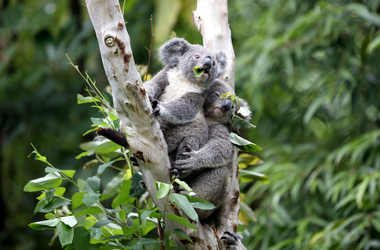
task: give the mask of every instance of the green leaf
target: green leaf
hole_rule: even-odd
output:
[[[59,238],[60,242],[62,246],[63,247],[73,242],[74,234],[74,228],[72,228],[66,225],[62,222],[59,222],[57,226],[57,231]]]
[[[240,212],[244,213],[247,217],[247,218],[251,220],[251,221],[256,223],[257,221],[257,220],[256,216],[254,212],[248,205],[243,202],[240,202]]]
[[[142,222],[153,213],[156,213],[157,209],[158,210],[160,209],[157,207],[152,210],[145,210],[145,211],[141,213],[141,220]]]
[[[233,116],[232,121],[233,119],[232,128],[239,129],[245,128],[249,129],[251,128],[255,128],[256,126],[245,120],[238,116],[234,115]]]
[[[85,97],[83,95],[77,94],[77,102],[78,104],[89,103],[100,102],[99,98],[97,97],[93,97],[89,96]]]
[[[129,199],[129,194],[131,189],[132,181],[130,180],[126,181],[124,181],[121,188],[119,195],[117,195],[114,199],[112,203],[112,208],[116,209],[119,206],[125,202]]]
[[[91,239],[94,239],[99,240],[101,236],[102,230],[102,228],[101,227],[97,228],[93,227],[89,227],[89,228],[91,232]]]
[[[91,176],[93,177],[88,177],[86,180],[86,182],[91,189],[96,193],[98,193],[100,190],[100,178],[97,176]]]
[[[73,245],[74,249],[83,250],[88,250],[90,247],[90,242],[91,238],[90,236],[90,232],[83,227],[81,226],[76,228],[75,227],[74,232]]]
[[[60,198],[54,198],[49,202],[45,203],[44,200],[39,201],[42,202],[42,205],[37,208],[37,205],[36,208],[34,211],[34,213],[39,212],[46,213],[54,211],[54,209],[67,205],[71,204],[70,200],[68,200]]]
[[[90,154],[91,153],[93,153],[93,151],[86,151],[79,154],[79,155],[74,158],[77,159],[77,160],[81,158]]]
[[[193,243],[193,242],[189,236],[184,231],[180,229],[176,229],[172,231],[171,230],[170,234],[175,234],[181,237],[186,239],[192,243]]]
[[[55,215],[53,213],[49,213],[45,215],[45,218],[49,220],[54,220],[55,219]]]
[[[77,218],[78,217],[85,215],[96,214],[100,214],[104,212],[101,208],[97,207],[91,207],[81,211],[74,214]]]
[[[104,219],[99,221],[92,226],[95,228],[100,228],[110,223],[112,223],[112,221],[107,219]]]
[[[73,227],[77,224],[77,220],[76,220],[75,216],[68,216],[64,217],[61,217],[61,221],[65,224],[71,227]]]
[[[204,72],[204,69],[203,69],[199,67],[194,67],[193,70],[195,74],[196,79],[197,78],[200,78]]]
[[[175,215],[171,213],[170,212],[167,216],[167,220],[174,220],[179,223],[195,230],[199,230],[198,229],[185,218]]]
[[[183,210],[189,218],[195,221],[198,221],[198,216],[196,212],[186,197],[186,196],[179,194],[169,194],[169,199],[171,200]]]
[[[56,189],[52,189],[50,190],[55,190],[54,193],[55,196],[63,196],[66,190],[64,187],[60,187]],[[45,197],[48,192],[51,192],[49,191],[45,193],[43,193],[38,197],[37,198],[38,200],[42,200]]]
[[[74,170],[62,170],[55,168],[50,167],[46,167],[45,170],[46,173],[56,172],[60,172],[69,177],[72,178],[76,171]]]
[[[94,152],[97,154],[105,154],[113,152],[123,147],[111,141],[108,141],[96,147]]]
[[[259,181],[265,184],[270,184],[270,181],[266,175],[264,174],[259,173],[247,170],[244,170],[240,169],[239,172],[239,177],[241,177],[243,179],[254,180]]]
[[[55,173],[49,173],[44,177],[29,181],[25,186],[24,189],[25,192],[32,192],[39,191],[48,190],[51,188],[57,188],[61,185],[62,181],[62,177],[59,174]]]
[[[57,219],[41,221],[37,222],[31,223],[28,225],[29,227],[35,230],[41,230],[52,229],[56,228],[56,226],[62,221],[58,218],[55,218]]]
[[[184,188],[189,192],[193,192],[193,189],[190,188],[187,183],[178,179],[175,179],[174,182],[178,183],[180,185]]]
[[[262,148],[251,142],[246,140],[234,133],[230,133],[230,139],[233,144],[238,148],[244,151],[249,152],[253,152],[260,151]]]
[[[72,211],[73,211],[77,208],[83,204],[83,197],[84,193],[80,192],[76,192],[78,193],[74,193],[71,199],[72,203]]]
[[[107,163],[103,164],[99,166],[97,171],[100,175],[104,173],[102,172],[106,171],[104,170],[113,164],[115,162],[120,161],[125,159],[121,157],[119,158],[118,158],[114,160]]]
[[[36,148],[35,148],[33,144],[31,144],[34,149],[34,151],[33,151],[29,154],[28,159],[34,152],[35,156],[35,160],[41,161],[45,163],[49,163],[47,162],[47,158],[44,156],[40,155]]]
[[[162,241],[157,240],[150,238],[140,238],[137,243],[137,244],[142,245],[153,245],[161,243]]]
[[[164,183],[163,183],[156,181],[156,187],[158,191],[157,195],[156,193],[156,198],[160,199],[164,197],[168,194],[172,187],[172,185]]]
[[[195,208],[205,210],[211,210],[215,208],[215,206],[211,203],[202,199],[192,196],[190,196],[186,195],[187,198],[191,205]]]
[[[125,174],[122,172],[120,172],[107,184],[102,193],[101,200],[102,201],[103,201],[112,197],[116,195],[121,186],[122,180],[123,182],[124,176]]]
[[[82,200],[85,205],[87,206],[91,206],[93,204],[98,201],[100,194],[88,194],[88,193],[83,195],[83,200]]]

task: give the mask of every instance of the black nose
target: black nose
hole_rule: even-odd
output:
[[[211,67],[211,58],[207,57],[204,59],[203,65],[203,69],[210,69]]]
[[[232,104],[230,99],[225,99],[223,105],[221,109],[224,113],[227,113],[231,108]]]

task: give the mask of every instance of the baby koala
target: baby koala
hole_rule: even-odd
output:
[[[230,132],[231,118],[233,114],[237,115],[237,106],[232,103],[230,99],[224,99],[218,98],[223,94],[234,91],[229,85],[220,80],[215,80],[209,89],[203,108],[208,124],[208,140],[206,144],[197,151],[185,144],[182,148],[178,148],[177,158],[173,164],[171,172],[178,178],[186,182],[193,190],[196,194],[196,197],[206,200],[214,204],[215,210],[196,210],[201,220],[206,218],[221,205],[225,202],[230,186],[233,170],[232,159],[236,149],[230,141]],[[247,107],[247,103],[243,100],[239,99],[240,107]],[[178,187],[178,192],[184,194],[189,193],[181,187]],[[250,116],[243,119],[249,120]]]
[[[197,149],[207,142],[208,134],[207,124],[202,107],[207,94],[208,89],[219,76],[224,73],[227,62],[225,53],[221,51],[214,52],[200,45],[193,45],[181,38],[175,38],[170,40],[160,47],[159,54],[161,60],[165,67],[160,71],[150,80],[143,84],[151,101],[153,111],[153,115],[157,116],[162,131],[168,147],[168,153],[172,159],[175,158],[175,152],[180,143],[188,145],[195,149]],[[195,74],[197,68],[201,73]]]

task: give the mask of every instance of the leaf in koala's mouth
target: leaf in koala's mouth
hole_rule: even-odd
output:
[[[202,76],[205,71],[205,70],[199,67],[194,67],[193,70],[195,74],[195,77],[198,79]]]

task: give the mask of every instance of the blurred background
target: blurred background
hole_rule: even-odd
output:
[[[247,168],[265,174],[270,180],[269,184],[258,182],[245,182],[241,184],[242,198],[255,212],[258,221],[250,222],[243,233],[246,249],[380,249],[380,7],[380,1],[249,0],[229,1],[229,20],[236,57],[236,93],[250,104],[256,128],[242,134],[265,149],[255,155],[262,161]],[[61,249],[58,242],[48,246],[54,231],[35,231],[27,227],[29,223],[43,219],[43,215],[33,215],[37,193],[23,193],[23,186],[30,180],[43,176],[45,165],[27,157],[33,149],[31,143],[57,168],[81,170],[86,159],[75,160],[75,156],[82,152],[78,145],[93,138],[94,134],[83,135],[91,126],[90,116],[99,116],[96,110],[76,102],[77,93],[84,95],[86,83],[69,63],[65,53],[82,72],[87,72],[97,83],[99,90],[108,86],[100,58],[96,37],[83,1],[69,0],[44,1],[0,0],[0,170],[1,186],[0,249]],[[154,74],[161,67],[157,59],[156,49],[169,38],[172,31],[192,43],[202,44],[201,37],[192,23],[191,11],[196,9],[196,0],[156,0],[144,1],[121,1],[136,63],[146,65],[151,35],[150,17],[153,13],[154,37],[150,73]],[[78,171],[79,177],[90,173]]]

